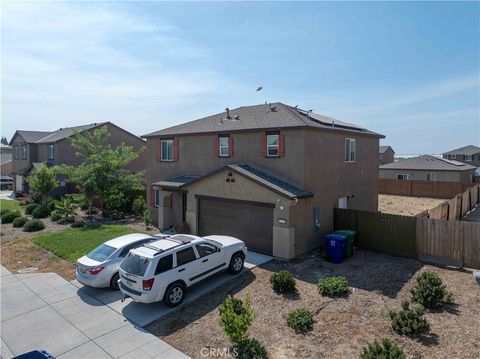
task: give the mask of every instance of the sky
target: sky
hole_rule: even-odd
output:
[[[240,106],[279,101],[348,122],[352,122],[385,135],[381,143],[390,145],[400,154],[440,153],[468,144],[480,145],[480,2],[207,2],[4,2],[1,7],[1,135],[10,139],[16,129],[45,130],[96,122],[110,121],[140,136],[177,124]]]

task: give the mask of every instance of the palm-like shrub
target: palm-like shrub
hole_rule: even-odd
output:
[[[385,338],[380,342],[376,340],[372,343],[367,344],[363,349],[361,356],[362,359],[405,359],[406,357],[404,353],[397,344],[393,342],[387,338]]]
[[[399,334],[410,336],[415,336],[427,333],[430,331],[430,325],[423,316],[425,312],[423,308],[419,307],[415,308],[410,308],[410,303],[406,300],[402,302],[402,309],[398,311],[392,310],[389,313],[391,321],[392,329]]]
[[[420,304],[425,308],[429,309],[434,308],[438,308],[449,304],[453,304],[453,297],[451,293],[446,290],[446,287],[438,275],[430,271],[426,271],[418,275],[416,279],[416,285],[411,290],[412,300]]]
[[[79,205],[72,196],[65,196],[55,204],[56,211],[58,211],[64,219],[69,220],[74,216],[76,210],[79,206]]]

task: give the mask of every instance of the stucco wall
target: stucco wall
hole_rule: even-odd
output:
[[[471,176],[475,171],[436,171],[412,170],[390,169],[380,169],[380,178],[389,179],[397,179],[397,174],[411,174],[411,180],[426,180],[427,173],[436,173],[436,181],[457,182],[471,182]]]

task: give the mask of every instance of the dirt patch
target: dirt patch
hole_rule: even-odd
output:
[[[393,195],[388,195],[380,194],[378,197],[379,202],[378,206],[378,210],[384,213],[401,215],[410,216],[414,216],[424,211],[435,207],[441,203],[445,201],[445,199],[441,199],[418,197],[399,196]]]
[[[271,262],[250,272],[246,272],[236,279],[190,305],[147,327],[149,331],[193,358],[203,358],[201,348],[227,348],[229,344],[218,324],[218,306],[229,293],[241,298],[248,292],[252,297],[252,304],[258,317],[250,330],[250,335],[264,342],[271,358],[358,358],[364,345],[374,339],[389,337],[398,342],[409,358],[475,358],[480,352],[480,289],[473,281],[471,273],[447,270],[423,265],[416,261],[362,251],[341,265],[335,265],[324,261],[319,255],[311,254],[291,263]],[[412,340],[395,334],[390,328],[390,322],[387,315],[389,309],[400,307],[401,300],[408,298],[416,274],[427,269],[438,273],[453,293],[458,306],[450,310],[426,314],[427,319],[431,325],[433,334],[420,340]],[[332,275],[345,275],[348,279],[353,291],[348,298],[333,300],[319,296],[315,283],[320,278]],[[315,323],[312,331],[304,335],[296,333],[284,324],[286,313],[300,307],[308,307],[314,314]],[[283,296],[273,292],[269,283],[271,274],[282,269],[289,269],[297,279],[298,294]]]

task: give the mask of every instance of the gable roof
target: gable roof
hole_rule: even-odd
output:
[[[170,179],[152,183],[153,186],[180,189],[186,187],[190,184],[197,182],[216,174],[223,170],[227,169],[245,177],[273,191],[290,199],[298,199],[312,197],[313,193],[307,191],[297,187],[292,184],[256,167],[249,164],[231,164],[220,168],[203,176],[195,176],[191,175],[185,176],[181,176]]]
[[[379,153],[381,154],[385,153],[388,149],[389,147],[393,152],[394,154],[395,152],[391,146],[379,146]]]
[[[461,162],[439,158],[434,156],[428,155],[423,155],[416,157],[410,158],[387,164],[380,166],[380,169],[391,169],[414,170],[434,170],[457,171],[462,171],[471,170],[475,169],[475,167]]]
[[[16,136],[16,135],[20,135],[27,143],[33,143],[42,138],[43,138],[51,133],[52,132],[44,131],[33,131],[21,130],[17,130],[12,137],[12,138],[9,143],[10,146]]]
[[[229,118],[227,112],[223,112],[147,134],[141,137],[169,136],[205,133],[214,133],[255,130],[263,130],[285,128],[312,128],[339,131],[340,130],[371,135],[379,137],[384,137],[384,136],[361,127],[354,124],[348,123],[293,107],[277,102],[277,103],[247,106],[243,106],[235,109],[229,110]]]
[[[480,147],[479,147],[472,145],[466,145],[468,146],[461,147],[444,153],[444,154],[455,155],[459,154],[460,155],[473,155],[479,153],[480,153]]]

